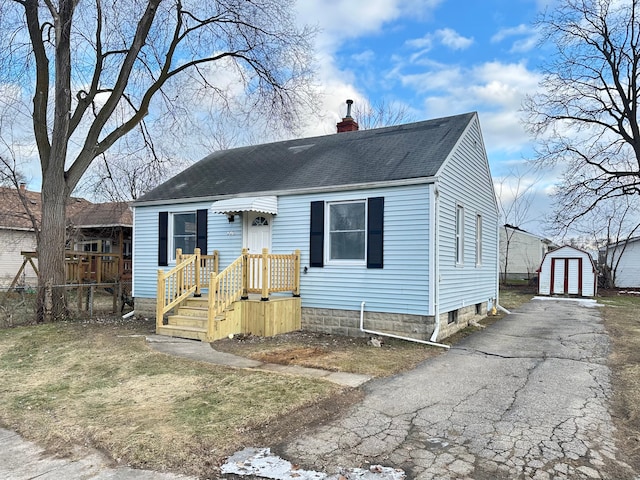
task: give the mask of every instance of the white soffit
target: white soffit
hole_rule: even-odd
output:
[[[273,215],[277,214],[277,196],[262,196],[260,197],[249,197],[235,198],[216,201],[212,205],[211,210],[213,213],[232,214],[249,211],[273,214]]]

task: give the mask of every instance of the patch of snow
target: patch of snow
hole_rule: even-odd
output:
[[[569,301],[581,304],[582,306],[594,308],[592,307],[601,307],[604,305],[599,304],[596,300],[592,299],[582,298],[574,298],[554,297],[540,296],[536,296],[531,300],[556,301]]]
[[[329,475],[323,472],[304,470],[277,456],[272,455],[269,448],[246,448],[228,458],[226,463],[221,466],[221,474],[252,475],[267,479],[280,480],[354,480],[358,479],[367,480],[404,480],[406,476],[403,470],[373,464],[368,470],[359,468],[340,469],[339,474]]]

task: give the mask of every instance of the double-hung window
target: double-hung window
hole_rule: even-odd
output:
[[[183,254],[193,254],[196,247],[200,249],[202,255],[207,255],[207,231],[208,227],[207,214],[207,209],[197,209],[199,210],[188,212],[172,212],[162,211],[158,212],[158,266],[165,266],[176,260],[176,249],[180,248]]]
[[[356,201],[334,202],[328,203],[327,230],[329,248],[327,262],[365,263],[366,257],[366,240],[367,234],[366,200]]]
[[[476,230],[475,247],[476,266],[482,266],[482,216],[479,214],[477,214],[476,219]]]
[[[196,246],[197,234],[196,212],[186,212],[184,213],[173,213],[171,225],[172,229],[171,237],[173,242],[171,250],[173,259],[175,260],[175,252],[178,248],[182,249],[182,254],[193,254]]]
[[[455,230],[455,256],[456,264],[461,265],[464,263],[464,210],[463,205],[456,205]]]

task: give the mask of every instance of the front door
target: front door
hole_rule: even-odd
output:
[[[247,227],[246,246],[250,254],[261,254],[263,248],[271,249],[271,229],[272,215],[263,213],[249,212],[247,216]],[[249,280],[249,289],[259,290],[263,287],[262,282],[262,259],[255,258],[249,261]]]
[[[271,227],[272,215],[264,213],[248,212],[247,219],[247,237],[246,246],[251,254],[260,254],[263,248],[271,249]]]

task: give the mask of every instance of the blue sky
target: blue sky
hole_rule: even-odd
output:
[[[299,21],[318,25],[322,29],[316,41],[319,61],[318,74],[324,97],[324,107],[328,113],[326,122],[312,126],[306,134],[321,134],[334,132],[335,121],[345,114],[344,100],[351,97],[357,102],[397,102],[410,107],[412,118],[416,121],[472,111],[478,111],[495,182],[502,185],[503,196],[508,200],[510,179],[504,177],[515,168],[521,173],[528,169],[523,161],[532,157],[531,139],[521,124],[521,104],[525,96],[536,91],[540,77],[540,62],[550,53],[539,44],[533,21],[546,8],[550,8],[551,1],[535,0],[486,0],[481,2],[454,0],[329,0],[298,0]],[[533,204],[522,227],[536,233],[544,233],[541,220],[549,204],[547,196],[555,179],[549,175],[537,180],[533,195]],[[521,180],[525,185],[535,180],[533,175],[525,175]]]
[[[296,8],[299,24],[317,25],[319,32],[315,40],[320,117],[312,117],[300,133],[303,137],[335,133],[335,125],[346,113],[345,99],[352,99],[358,104],[375,103],[398,104],[407,107],[412,121],[417,121],[473,111],[478,111],[494,180],[506,202],[510,196],[514,179],[506,175],[512,170],[527,171],[526,160],[532,157],[531,139],[521,124],[521,104],[526,94],[535,93],[540,80],[539,63],[550,53],[539,46],[533,22],[539,13],[553,4],[553,0],[297,0]],[[549,207],[548,193],[553,188],[554,174],[546,173],[541,180],[528,172],[519,179],[522,185],[534,185],[531,208],[525,218],[505,219],[534,233],[545,234],[541,219]],[[174,146],[175,165],[198,160],[218,146],[207,143],[206,132],[199,135],[205,140],[188,142],[188,147]],[[27,141],[16,153],[19,158],[32,159],[25,167],[30,189],[40,189],[39,168],[34,144]],[[184,105],[193,115],[192,122],[198,123],[196,112],[202,99],[191,98],[192,105]],[[17,132],[21,123],[10,116],[3,120],[0,115],[0,127],[6,130],[11,119]],[[235,85],[222,66],[217,79]],[[30,130],[28,112],[23,118],[25,131]]]

